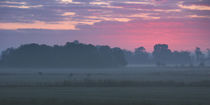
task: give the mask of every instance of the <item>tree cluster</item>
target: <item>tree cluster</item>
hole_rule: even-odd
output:
[[[149,57],[149,53],[145,51],[147,50],[143,47],[138,47],[140,48],[136,48],[134,52],[129,51],[127,50],[123,50],[124,52],[125,57],[127,61],[128,62],[132,64],[146,64],[150,63]]]
[[[77,42],[79,41],[74,41],[73,43],[69,42],[67,43],[63,46],[57,46],[59,45],[52,46],[33,44],[29,44],[23,45],[18,48],[14,49],[13,48],[7,49],[8,50],[2,52],[0,63],[1,68],[2,67],[49,67],[78,68],[86,68],[91,67],[89,68],[106,67],[116,67],[125,66],[127,63],[124,57],[124,55],[123,51],[119,48],[111,48],[108,46],[96,46],[89,44],[84,44]]]
[[[147,52],[145,48],[143,47],[136,48],[134,52],[129,51],[125,50],[124,51],[125,57],[128,61],[128,63],[135,64],[152,64],[156,63],[157,65],[174,64],[191,64],[192,62],[192,60],[191,53],[187,51],[175,51],[173,52],[169,49],[167,44],[156,44],[152,53],[151,54]],[[199,56],[201,56],[200,54]],[[199,58],[200,60],[200,57]]]
[[[175,51],[173,52],[169,49],[167,44],[158,44],[154,46],[154,50],[153,53],[154,59],[157,63],[162,64],[170,63],[171,64],[190,64],[191,62],[191,57],[190,52],[184,51]]]

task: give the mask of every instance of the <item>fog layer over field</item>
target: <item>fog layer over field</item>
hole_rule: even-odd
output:
[[[123,68],[89,69],[14,69],[0,69],[0,103],[6,105],[21,105],[25,104],[30,105],[64,105],[68,104],[79,105],[128,105],[130,104],[135,105],[183,105],[187,104],[192,105],[209,105],[210,101],[209,95],[210,79],[210,69],[207,67],[194,67],[192,68],[186,67],[124,67]]]

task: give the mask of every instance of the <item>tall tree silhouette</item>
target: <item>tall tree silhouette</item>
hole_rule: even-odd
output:
[[[140,63],[147,63],[148,62],[148,58],[149,54],[147,53],[145,48],[143,47],[138,47],[140,48],[136,48],[134,53],[135,55],[136,61],[138,61]]]
[[[207,52],[208,56],[207,54],[208,58],[209,60],[210,58],[210,49],[208,47]]]
[[[153,56],[156,62],[159,63],[164,64],[171,59],[171,57],[172,53],[170,49],[168,49],[168,45],[166,44],[156,44],[154,47]]]
[[[199,62],[203,59],[204,55],[199,47],[196,47],[195,51],[196,57],[196,61],[197,61]]]

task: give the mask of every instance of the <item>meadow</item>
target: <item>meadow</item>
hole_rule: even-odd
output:
[[[68,105],[66,104],[75,105],[210,105],[210,67],[151,67],[145,66],[143,67],[131,67],[117,68],[95,69],[66,69],[64,68],[60,69],[56,68],[50,69],[42,69],[38,68],[34,69],[0,68],[0,104],[3,105]]]

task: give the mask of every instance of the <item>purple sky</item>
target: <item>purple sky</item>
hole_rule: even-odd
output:
[[[69,41],[78,40],[84,43],[90,43],[96,45],[109,45],[112,47],[119,47],[131,50],[140,46],[144,46],[150,53],[153,49],[154,44],[162,43],[169,44],[169,48],[173,50],[194,50],[197,46],[202,48],[204,50],[210,47],[210,0],[0,0],[0,51],[1,51],[9,47],[16,47],[22,44],[31,43],[36,43],[52,45],[57,44],[64,44]]]

